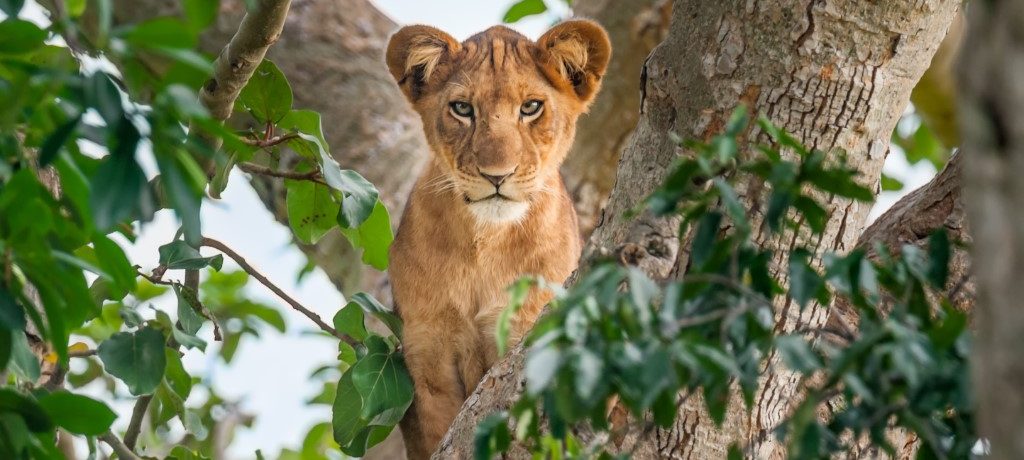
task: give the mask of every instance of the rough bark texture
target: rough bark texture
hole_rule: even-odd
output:
[[[975,285],[971,276],[969,255],[966,249],[972,240],[968,230],[962,193],[962,173],[965,154],[961,152],[954,155],[944,169],[927,184],[908,194],[863,231],[855,247],[866,250],[869,258],[876,259],[875,245],[879,243],[897,255],[903,245],[913,245],[923,249],[927,248],[928,238],[936,230],[945,229],[951,240],[955,244],[949,267],[948,295],[953,304],[962,311],[971,311],[974,306]],[[831,308],[826,326],[827,331],[843,331],[840,321],[855,327],[859,321],[857,312],[846,298],[837,298]],[[846,338],[836,337],[838,343],[844,343]]]
[[[671,0],[640,0],[626,1],[604,0],[580,0],[574,3],[574,16],[594,19],[605,27],[613,44],[612,58],[603,80],[601,91],[587,115],[579,120],[575,143],[562,168],[562,172],[579,217],[580,229],[585,238],[598,224],[601,211],[613,186],[620,154],[639,117],[640,85],[640,71],[644,61],[655,46],[660,43],[668,29],[671,9]]]
[[[1021,72],[1024,67],[1024,3],[1013,0],[971,1],[968,13],[968,36],[960,67],[961,129],[965,149],[973,155],[964,168],[968,216],[974,232],[973,256],[977,281],[977,306],[974,319],[977,331],[972,356],[972,374],[975,390],[979,434],[991,442],[992,459],[1024,459],[1024,362],[1019,355],[1024,348],[1024,314],[1019,303],[1024,295],[1024,215],[1020,208],[1024,200],[1024,131],[1024,87],[1021,83]]]
[[[673,131],[687,137],[706,138],[720,131],[731,110],[741,102],[761,113],[808,145],[825,151],[846,150],[850,164],[858,168],[872,185],[877,185],[891,132],[909,98],[910,92],[928,65],[960,4],[956,1],[895,2],[739,1],[710,3],[693,0],[676,0],[674,7],[669,35],[645,63],[640,122],[622,157],[603,223],[597,228],[584,255],[583,268],[594,255],[613,254],[660,280],[677,276],[687,257],[676,240],[677,220],[643,215],[631,221],[620,217],[659,184],[678,151],[667,134]],[[779,366],[771,356],[752,413],[748,414],[735,397],[722,428],[714,428],[698,396],[685,401],[674,428],[627,440],[623,448],[635,448],[636,458],[722,458],[732,441],[746,445],[748,458],[779,458],[785,454],[771,433],[797,394],[797,376]],[[434,458],[467,458],[472,451],[473,432],[481,417],[512,405],[522,384],[522,351],[520,347],[492,369],[465,406]],[[802,242],[820,250],[846,251],[855,245],[869,207],[837,198],[826,201],[831,216],[823,238]],[[799,312],[786,303],[778,306],[778,329],[783,332],[823,326],[828,309],[816,305]],[[757,186],[750,186],[743,198],[748,207],[757,210]],[[792,241],[766,240],[761,242],[784,253]],[[757,130],[747,133],[749,139],[765,140]]]

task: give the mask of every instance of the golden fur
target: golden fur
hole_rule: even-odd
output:
[[[463,402],[497,358],[494,334],[496,319],[508,303],[506,287],[523,276],[534,275],[561,284],[575,268],[581,249],[575,214],[558,169],[574,139],[576,121],[595,95],[611,52],[605,30],[591,21],[573,20],[555,26],[535,42],[505,27],[495,26],[460,43],[442,31],[426,26],[406,26],[393,36],[386,52],[389,69],[420,116],[433,158],[413,189],[391,252],[390,274],[397,308],[404,321],[403,353],[415,383],[415,400],[402,425],[410,459],[428,458],[447,430]],[[517,341],[525,334],[552,293],[535,289],[513,322],[511,341]]]

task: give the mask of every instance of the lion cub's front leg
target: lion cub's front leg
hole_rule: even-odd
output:
[[[413,406],[401,423],[410,460],[429,458],[455,418],[468,394],[475,387],[484,366],[476,350],[478,343],[475,328],[453,310],[447,311],[435,311],[431,317],[425,318],[412,315],[403,317],[405,324],[403,345],[406,362],[413,379],[415,389]],[[467,377],[476,380],[466,381]]]

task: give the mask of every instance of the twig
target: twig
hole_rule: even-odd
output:
[[[132,415],[127,429],[124,436],[124,444],[130,451],[134,449],[141,431],[141,427],[143,419],[154,395],[149,395],[144,395],[138,398],[133,408]]]
[[[306,308],[290,296],[259,272],[237,253],[223,243],[213,239],[204,237],[202,241],[203,246],[210,247],[218,250],[232,259],[244,270],[273,292],[293,308],[301,313],[314,322],[319,328],[337,338],[351,345],[355,346],[358,342],[346,335],[340,333],[335,329],[323,321],[317,314]]]
[[[207,108],[214,119],[222,121],[230,117],[234,104],[242,89],[250,79],[271,45],[277,41],[281,34],[290,5],[291,0],[257,0],[243,18],[237,32],[219,54],[214,63],[214,75],[201,88],[199,96],[200,102]],[[189,130],[214,151],[220,148],[222,140],[218,137],[203,132],[196,123],[192,123]],[[212,175],[214,162],[207,158],[202,158],[203,169],[208,175]]]
[[[242,142],[248,145],[263,148],[275,146],[286,142],[293,139],[299,138],[298,134],[291,133],[284,135],[261,139],[245,138],[241,138]]]
[[[93,349],[87,349],[89,350],[75,351],[71,351],[67,353],[69,357],[77,358],[81,358],[94,356],[97,354],[97,350]]]
[[[174,286],[180,284],[174,281],[166,281],[158,277],[153,275],[149,275],[143,272],[136,266],[137,274],[141,276],[150,282],[154,284],[170,286]],[[156,272],[156,270],[153,271]]]
[[[307,172],[287,171],[280,171],[251,163],[241,163],[237,165],[240,170],[252,174],[296,180],[309,180],[323,184],[319,170],[312,170]]]
[[[99,439],[108,444],[118,456],[120,459],[127,460],[140,460],[142,459],[138,456],[110,431],[107,432],[99,436]]]

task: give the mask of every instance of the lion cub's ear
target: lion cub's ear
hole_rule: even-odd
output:
[[[571,20],[560,23],[549,30],[538,39],[541,66],[548,78],[558,86],[572,89],[582,102],[587,103],[594,97],[600,86],[600,82],[609,61],[611,53],[611,43],[605,30],[595,22],[587,20]]]
[[[386,61],[391,73],[409,100],[414,102],[432,85],[446,77],[455,54],[460,50],[461,45],[447,33],[433,27],[421,25],[405,26],[391,37],[386,53]]]

